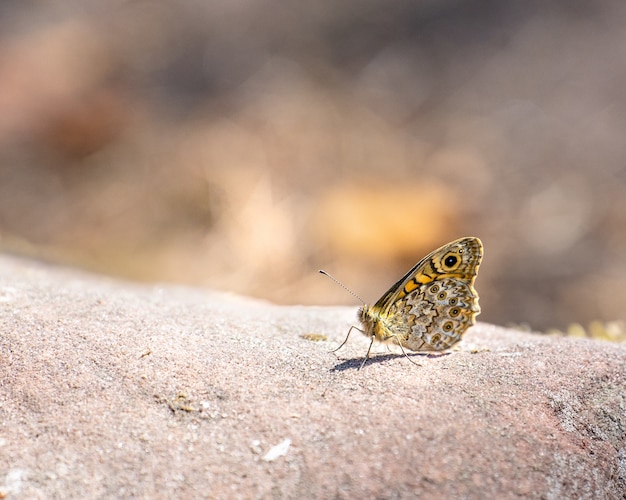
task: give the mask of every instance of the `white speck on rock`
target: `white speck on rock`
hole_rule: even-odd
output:
[[[260,455],[262,452],[261,441],[259,440],[253,440],[250,446],[252,452],[256,455]]]
[[[271,462],[280,457],[286,455],[292,442],[290,438],[287,438],[277,445],[272,447],[262,458],[265,461]]]
[[[3,492],[5,491],[4,488],[10,493],[17,494],[21,492],[23,484],[26,478],[27,472],[25,469],[17,468],[13,468],[6,474],[4,487]]]

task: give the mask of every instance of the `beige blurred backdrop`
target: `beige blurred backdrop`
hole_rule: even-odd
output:
[[[0,242],[1,250],[137,280],[183,283],[237,292],[281,303],[356,304],[357,300],[316,271],[324,268],[372,303],[423,255],[449,241],[468,234],[481,237],[486,254],[477,282],[485,322],[524,324],[541,330],[625,319],[626,285],[626,3],[620,0],[578,1],[480,1],[426,0],[411,2],[365,0],[282,2],[276,0],[206,1],[51,1],[43,2],[3,2],[0,6]]]

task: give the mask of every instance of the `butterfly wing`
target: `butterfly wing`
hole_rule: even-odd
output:
[[[460,340],[461,336],[474,322],[475,316],[479,314],[478,296],[473,286],[483,254],[482,242],[476,237],[467,237],[452,242],[434,251],[422,259],[381,297],[371,309],[380,321],[378,339],[383,340],[396,339],[402,346],[415,351],[438,351],[447,349]]]

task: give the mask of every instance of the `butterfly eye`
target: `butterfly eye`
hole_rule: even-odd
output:
[[[446,297],[446,293],[442,291],[442,292],[439,293],[437,297],[438,297],[439,300],[444,300]]]
[[[449,299],[449,305],[453,306],[457,305],[458,301],[459,300],[455,297]]]
[[[460,312],[461,311],[457,308],[454,308],[450,310],[449,314],[454,317],[458,316],[458,315]]]
[[[458,260],[456,256],[452,255],[445,258],[444,263],[446,267],[452,267],[456,264]]]
[[[439,290],[439,286],[435,285],[433,285],[430,289],[430,293],[432,294],[436,294]]]
[[[443,326],[444,331],[448,332],[453,330],[453,324],[451,321],[447,321]]]

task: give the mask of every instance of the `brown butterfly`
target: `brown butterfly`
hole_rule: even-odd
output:
[[[363,328],[352,326],[343,342],[335,351],[345,345],[352,330],[356,329],[371,338],[370,346],[359,370],[363,367],[369,357],[374,340],[399,344],[406,357],[405,348],[414,351],[442,351],[448,349],[460,340],[464,332],[474,324],[475,318],[480,312],[477,293],[473,286],[483,255],[482,241],[475,237],[465,237],[447,244],[423,258],[382,296],[373,306],[364,305],[359,309],[358,316]]]

